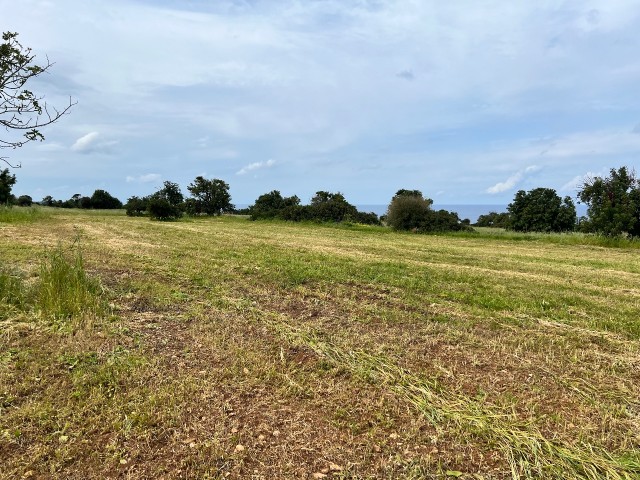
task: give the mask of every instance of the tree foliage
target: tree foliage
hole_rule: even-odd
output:
[[[278,189],[273,191],[260,195],[249,209],[250,215],[252,220],[272,218],[282,218],[286,217],[300,205],[300,200],[297,196],[287,197],[283,197]]]
[[[27,207],[32,206],[33,202],[32,197],[28,195],[22,195],[17,198],[16,204],[19,206],[25,206]]]
[[[604,178],[599,177],[591,178],[585,181],[578,195],[580,201],[588,205],[588,219],[582,221],[580,227],[582,231],[599,233],[604,235],[613,236],[624,234],[628,234],[635,237],[640,236],[640,181],[636,176],[634,171],[624,167],[617,169],[611,169],[608,177]]]
[[[479,227],[505,228],[509,228],[510,224],[510,217],[509,213],[505,212],[500,213],[492,211],[487,214],[480,215],[475,225]]]
[[[223,213],[232,211],[235,207],[231,203],[231,197],[229,191],[229,185],[222,180],[218,179],[208,180],[199,175],[187,188],[193,197],[187,200],[186,206],[187,212],[192,215],[196,214],[219,215]]]
[[[92,208],[99,209],[119,209],[123,207],[122,202],[118,199],[114,197],[106,191],[101,189],[96,189],[90,198],[90,204]],[[75,200],[76,206],[80,208],[80,201],[81,197],[78,193],[75,199],[72,196],[72,200]]]
[[[427,220],[430,212],[433,201],[430,199],[425,199],[420,191],[401,189],[393,197],[388,207],[386,217],[386,221],[389,226],[396,230],[420,230]]]
[[[34,63],[35,57],[30,48],[23,47],[17,39],[18,34],[14,32],[5,32],[2,36],[3,42],[0,46],[0,125],[9,133],[16,132],[18,136],[0,140],[0,148],[18,148],[31,141],[41,141],[45,139],[40,129],[55,122],[68,112],[74,104],[70,98],[68,105],[59,110],[43,101],[43,97],[34,93],[26,87],[28,81],[48,71],[53,64],[47,60],[42,66]]]
[[[148,197],[141,198],[137,196],[133,196],[129,198],[124,206],[127,216],[143,216],[147,211],[149,201]]]
[[[537,188],[527,192],[521,190],[517,192],[512,203],[508,207],[510,218],[510,228],[516,231],[529,232],[558,232],[574,230],[576,225],[576,208],[570,197],[560,198],[554,189],[546,188]]]
[[[301,205],[299,197],[295,195],[290,197],[283,197],[277,189],[260,196],[248,210],[252,220],[275,218],[288,221],[346,222],[379,225],[380,221],[375,213],[359,212],[356,207],[350,204],[341,193],[333,193],[325,191],[317,191],[309,205]]]
[[[357,211],[356,207],[347,202],[343,194],[339,193],[332,193],[325,191],[318,191],[311,200],[309,207],[312,218],[317,221],[340,222],[344,221],[346,217],[353,220],[357,215]]]
[[[425,198],[420,190],[413,190],[401,189],[396,192],[389,205],[387,210],[386,219],[387,224],[396,230],[409,230],[417,232],[439,232],[465,230],[470,228],[467,221],[461,221],[456,213],[443,210],[434,211],[430,208],[433,202],[430,198]]]
[[[147,209],[150,218],[163,221],[174,220],[180,218],[183,213],[182,209],[184,197],[178,184],[170,181],[163,181],[163,187],[153,194],[148,198]]]
[[[11,191],[13,186],[16,182],[16,178],[15,175],[10,174],[9,169],[5,169],[0,171],[0,205],[9,203],[11,196]]]

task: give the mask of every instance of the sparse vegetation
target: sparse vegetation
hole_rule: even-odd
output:
[[[637,311],[640,265],[634,242],[603,249],[603,236],[528,234],[480,228],[477,234],[398,235],[383,227],[249,221],[231,217],[201,218],[167,224],[100,211],[51,210],[46,222],[0,224],[0,452],[3,462],[0,478],[42,477],[87,478],[305,478],[339,478],[632,479],[640,477],[638,405],[640,378],[634,361],[640,353]],[[82,256],[64,240],[75,236],[82,233]],[[58,314],[56,297],[67,294],[72,306]],[[60,285],[56,294],[40,295],[42,285]]]

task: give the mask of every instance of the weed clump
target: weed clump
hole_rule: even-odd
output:
[[[45,255],[40,264],[38,279],[34,282],[28,282],[19,274],[4,270],[0,272],[0,319],[7,319],[19,312],[28,313],[57,329],[68,330],[90,327],[95,320],[106,313],[105,303],[102,298],[103,290],[98,280],[90,277],[85,270],[82,254],[78,247],[67,252],[60,246]]]
[[[0,270],[0,320],[4,320],[12,316],[15,312],[23,310],[25,303],[24,291],[22,278],[17,273],[4,270]]]

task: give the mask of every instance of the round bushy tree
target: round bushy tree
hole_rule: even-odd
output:
[[[396,230],[420,230],[428,220],[431,210],[432,200],[424,198],[421,192],[416,190],[405,190],[403,189],[398,191],[391,201],[388,207],[386,217],[386,221],[389,226]]]
[[[178,219],[182,216],[182,212],[179,207],[172,205],[169,201],[164,198],[153,196],[149,200],[147,206],[147,210],[150,218],[157,220],[166,221]]]
[[[32,206],[33,202],[32,197],[28,195],[22,195],[17,198],[16,204],[19,206]]]
[[[332,193],[325,191],[318,191],[311,200],[309,207],[311,216],[314,220],[326,222],[342,222],[346,217],[351,218],[355,218],[357,214],[356,207],[347,202],[343,194],[339,193]]]
[[[229,191],[229,184],[219,179],[208,180],[201,176],[195,178],[194,182],[187,187],[193,198],[189,199],[187,203],[187,213],[192,214],[220,215],[223,213],[232,211],[235,207],[231,203],[231,197]]]
[[[147,210],[149,201],[148,197],[140,198],[137,196],[131,196],[128,200],[124,207],[128,216],[140,216],[144,215]]]
[[[277,189],[258,197],[254,203],[249,209],[252,220],[270,218],[283,218],[283,214],[285,210],[288,212],[295,210],[300,204],[300,200],[297,196],[287,197],[283,197]]]
[[[90,199],[92,208],[99,209],[118,209],[122,208],[122,202],[118,199],[114,197],[105,190],[96,189]]]
[[[147,210],[151,219],[161,220],[165,221],[179,219],[183,213],[182,209],[184,197],[178,184],[170,181],[163,181],[163,187],[148,198],[147,206]]]
[[[576,209],[570,197],[560,198],[554,189],[546,188],[537,188],[527,192],[521,190],[517,192],[512,203],[508,207],[510,218],[510,226],[514,231],[531,232],[554,232],[571,231],[575,229],[576,221]]]

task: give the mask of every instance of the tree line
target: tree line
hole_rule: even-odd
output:
[[[560,198],[552,188],[537,188],[527,192],[522,190],[517,192],[513,201],[503,213],[491,212],[478,218],[476,226],[485,227],[496,227],[525,232],[562,232],[579,231],[585,233],[594,233],[609,236],[619,236],[640,237],[640,181],[633,170],[623,166],[617,169],[611,169],[608,176],[587,178],[580,187],[577,197],[579,202],[587,205],[587,216],[577,217],[575,205],[570,197]]]
[[[361,212],[339,192],[318,191],[305,206],[297,195],[285,197],[277,190],[260,195],[250,207],[239,210],[232,204],[228,183],[219,179],[207,179],[199,175],[187,188],[190,196],[185,197],[177,183],[165,181],[162,187],[151,195],[130,197],[125,204],[104,190],[98,188],[90,197],[76,194],[66,201],[55,200],[50,196],[45,197],[38,203],[48,207],[95,209],[125,209],[128,216],[146,216],[154,220],[176,220],[184,215],[197,216],[231,213],[248,215],[251,220],[278,219],[288,221],[345,222],[373,225],[385,224],[396,230],[431,232],[472,230],[469,219],[460,219],[455,212],[432,209],[433,201],[417,190],[400,189],[391,199],[386,214],[381,217],[372,212]],[[640,183],[634,171],[626,167],[610,170],[609,176],[589,178],[585,180],[577,195],[578,201],[587,205],[587,216],[578,218],[573,200],[568,196],[561,198],[552,188],[537,188],[529,191],[519,190],[505,212],[492,212],[480,216],[474,226],[483,227],[497,227],[522,232],[566,232],[577,231],[613,236],[621,235],[640,237]],[[0,204],[26,206],[35,203],[29,195],[16,197],[10,193],[17,179],[7,169],[0,170]]]

